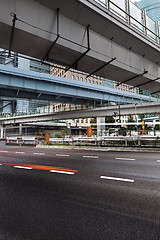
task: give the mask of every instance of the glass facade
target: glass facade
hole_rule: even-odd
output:
[[[110,11],[129,24],[136,28],[155,42],[159,43],[160,45],[159,38],[159,31],[157,23],[158,20],[160,23],[160,0],[142,0],[137,2],[133,2],[130,0],[111,0],[113,1],[107,0],[94,0],[97,2],[102,5]],[[146,10],[146,14],[145,13]]]
[[[126,19],[126,13],[125,15],[126,9],[126,4],[125,0],[120,0],[122,1],[116,0],[112,0],[110,3],[110,11],[114,12],[114,14],[115,14],[122,18]]]
[[[130,22],[132,26],[143,32],[144,29],[142,25],[140,24],[143,24],[142,13],[141,11],[134,3],[130,2],[130,13],[131,17]]]
[[[136,3],[136,5],[141,9],[145,9],[148,16],[154,20],[155,21],[159,21],[160,23],[160,0],[142,0]]]

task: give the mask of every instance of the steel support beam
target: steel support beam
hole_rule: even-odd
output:
[[[16,14],[12,13],[11,12],[11,16],[13,17],[12,23],[12,27],[10,40],[9,47],[9,52],[8,57],[12,56],[11,55],[11,53],[13,41],[15,28],[15,25],[17,18]]]
[[[71,68],[75,66],[77,66],[78,62],[91,50],[90,47],[90,42],[89,29],[90,25],[88,25],[87,28],[87,41],[88,49],[76,60],[68,67],[65,69],[65,73],[66,72]]]
[[[152,80],[150,80],[148,81],[137,85],[134,87],[140,87],[145,85],[146,84],[151,83],[155,81],[160,79],[160,77],[157,78]]]
[[[137,78],[138,77],[143,76],[149,72],[146,70],[144,70],[144,72],[133,77],[122,82],[118,83],[117,87],[118,86],[124,83],[125,83],[125,84],[130,81]]]
[[[11,104],[13,103],[11,102],[8,103],[0,108],[0,110],[1,110]],[[5,101],[7,101],[6,99]]]
[[[103,65],[88,75],[87,75],[86,79],[87,78],[94,74],[103,68],[108,65],[115,60],[116,60],[116,56],[115,58],[113,58],[108,62]]]
[[[44,62],[44,61],[49,59],[49,55],[54,46],[60,37],[59,32],[59,8],[57,8],[57,37],[56,38],[48,50],[41,62],[41,63]]]
[[[157,90],[159,91],[153,92],[150,94],[155,94],[160,93],[160,90]]]

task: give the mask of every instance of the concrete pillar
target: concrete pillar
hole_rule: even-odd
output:
[[[4,125],[0,125],[0,137],[1,139],[5,139],[6,135],[6,128],[4,128]]]
[[[22,135],[22,124],[19,124],[19,135]]]
[[[0,134],[2,140],[4,137],[4,129],[2,125],[0,127],[1,136]]]
[[[97,136],[102,136],[105,130],[105,117],[97,117]]]

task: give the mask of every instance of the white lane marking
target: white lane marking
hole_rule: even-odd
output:
[[[56,156],[62,156],[66,157],[70,155],[62,154],[56,154]]]
[[[160,163],[160,160],[157,160],[158,163]]]
[[[9,151],[2,151],[4,150],[0,151],[0,153],[3,152],[3,153],[7,153]]]
[[[92,151],[105,151],[106,152],[111,150],[108,149],[89,149]]]
[[[100,176],[100,178],[105,179],[119,181],[132,182],[134,182],[134,180],[130,179],[118,178],[114,177]]]
[[[33,168],[29,167],[17,166],[13,166],[16,168],[26,169],[31,170]]]
[[[24,152],[14,152],[20,154],[24,154]]]
[[[45,153],[34,153],[34,155],[45,155]]]
[[[85,158],[100,158],[97,156],[82,156]]]
[[[125,160],[128,161],[126,160],[131,161],[135,161],[135,159],[127,158],[114,158],[117,160]]]
[[[53,170],[50,170],[51,174],[53,172],[54,173],[58,173],[67,174],[74,175],[76,173],[72,172],[60,171]]]
[[[3,165],[1,164],[0,164],[1,167]]]

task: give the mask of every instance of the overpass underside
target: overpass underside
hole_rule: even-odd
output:
[[[160,71],[159,60],[160,58],[159,45],[134,28],[93,0],[60,0],[48,1],[40,0],[36,1],[30,0],[8,0],[6,1],[0,0],[1,5],[0,12],[0,47],[41,59],[43,61],[47,60],[51,62],[61,64],[66,66],[66,71],[71,68],[74,68],[90,74],[95,74],[106,78],[136,86],[141,86],[141,88],[154,92],[160,91],[160,81],[159,83]]]

